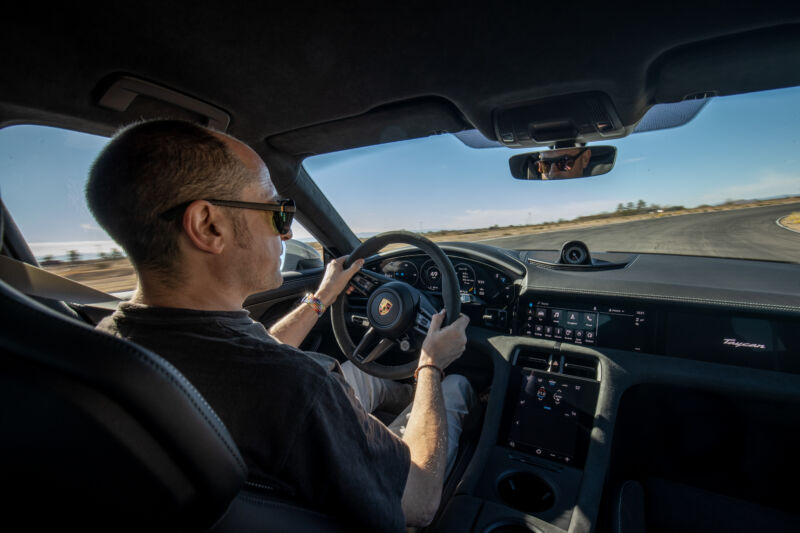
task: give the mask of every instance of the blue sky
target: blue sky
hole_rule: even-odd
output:
[[[396,229],[420,230],[467,228],[543,222],[616,209],[617,204],[644,200],[649,203],[691,206],[734,199],[748,199],[800,193],[800,134],[800,88],[713,99],[692,122],[680,128],[638,134],[607,143],[618,147],[617,165],[608,175],[585,179],[542,182],[513,180],[508,171],[508,157],[524,151],[501,148],[476,150],[465,146],[453,136],[444,135],[312,157],[304,162],[308,171],[354,231],[367,233]],[[87,253],[106,251],[115,246],[98,226],[86,207],[83,190],[89,165],[107,140],[101,137],[37,126],[13,126],[0,130],[0,193],[25,236],[38,256],[74,248]],[[296,228],[296,237],[310,237],[302,228]]]
[[[759,198],[785,194],[800,194],[800,172],[797,168],[800,157],[800,88],[713,99],[692,122],[679,128],[638,134],[607,143],[618,147],[617,166],[607,175],[585,179],[540,182],[512,180],[508,170],[508,157],[523,151],[504,148],[475,150],[465,147],[457,138],[447,135],[318,156],[305,161],[305,167],[351,227],[363,232],[402,228],[410,230],[478,227],[543,222],[615,209],[617,204],[644,200],[649,203],[691,206],[734,199]]]

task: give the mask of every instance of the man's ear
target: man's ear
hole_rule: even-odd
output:
[[[222,211],[205,200],[197,200],[188,205],[184,213],[182,221],[183,231],[190,242],[199,250],[213,254],[219,254],[224,250],[226,236],[230,235],[232,228],[229,220],[223,216]]]

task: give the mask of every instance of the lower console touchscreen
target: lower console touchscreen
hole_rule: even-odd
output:
[[[514,367],[510,378],[499,444],[536,456],[582,468],[586,457],[594,416],[599,388],[599,382],[593,380],[576,378],[526,368]]]

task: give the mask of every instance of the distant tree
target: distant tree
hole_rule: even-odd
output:
[[[81,257],[81,254],[76,250],[70,250],[67,252],[68,260],[71,262],[75,262],[80,261]]]
[[[618,212],[624,211],[625,208],[623,204],[621,203],[619,203],[616,210]]]
[[[50,262],[54,260],[54,256],[52,255],[47,255],[43,257],[43,262]]]
[[[645,209],[647,205],[645,201],[641,199],[637,202],[636,207],[636,209],[639,210],[643,210]]]
[[[123,257],[123,255],[119,249],[115,248],[113,248],[110,255],[110,258],[114,259],[118,259]]]
[[[99,258],[102,260],[108,259],[110,255],[105,252],[99,252]]]
[[[626,210],[634,210],[635,206],[634,206],[633,202],[628,202],[625,207],[626,207]]]

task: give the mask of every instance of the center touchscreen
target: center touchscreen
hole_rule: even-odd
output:
[[[501,433],[501,444],[510,448],[547,459],[582,468],[586,457],[600,382],[568,377],[562,375],[515,367],[512,372],[504,422],[505,429]]]
[[[521,302],[518,314],[521,318],[520,334],[576,344],[583,344],[637,351],[651,351],[652,337],[649,330],[652,317],[645,309],[611,305],[602,305],[552,302],[534,300]]]

